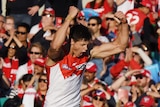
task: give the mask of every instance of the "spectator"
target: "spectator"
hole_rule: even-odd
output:
[[[29,84],[32,78],[32,74],[26,74],[24,75],[23,75],[19,82],[18,87],[17,87],[11,91],[9,98],[13,97],[11,98],[13,99],[18,97],[20,100],[21,106],[19,107],[34,107],[34,99],[36,94],[36,90],[30,86],[29,88]],[[17,105],[16,107],[18,107]]]
[[[87,21],[84,14],[82,10],[77,14],[76,20],[78,24],[83,24],[81,25],[87,26]]]
[[[10,36],[8,35],[10,35],[10,31],[13,30],[15,30],[15,21],[14,17],[10,16],[6,16],[5,18],[5,22],[4,26],[6,33],[6,35]]]
[[[56,12],[55,15],[57,17],[61,17],[63,19],[67,16],[68,12],[70,6],[76,6],[78,1],[76,0],[68,0],[67,2],[64,0],[59,1],[61,0],[53,0],[55,1],[51,0],[48,0],[51,5],[51,6],[55,11]],[[62,6],[63,8],[64,9],[61,8]]]
[[[135,27],[136,30],[135,31],[141,34],[141,38],[142,42],[149,44],[149,48],[150,46],[153,50],[154,48],[153,46],[153,49],[151,43],[154,43],[155,38],[153,34],[154,34],[153,27],[150,22],[150,20],[147,15],[150,13],[152,6],[150,0],[143,0],[138,4],[138,8],[137,8],[127,11],[126,16],[126,17],[128,21],[128,23],[130,26],[135,25],[136,29]],[[133,16],[134,17],[136,17],[135,21],[134,19]]]
[[[11,34],[11,31],[10,32],[11,35],[10,36],[9,38],[5,43],[0,51],[1,52],[0,56],[3,57],[3,68],[2,68],[4,73],[6,76],[10,81],[13,86],[16,78],[16,73],[20,64],[22,64],[23,61],[22,60],[26,58],[23,58],[27,56],[27,55],[24,48],[23,47],[22,43],[20,42],[14,34],[14,32],[13,30]],[[18,51],[22,52],[20,53],[22,54],[18,54]],[[23,52],[25,53],[22,53]]]
[[[125,56],[125,58],[121,60],[117,61],[119,62],[117,63],[111,67],[110,72],[112,74],[113,78],[116,78],[120,73],[121,72],[123,71],[126,72],[126,70],[141,69],[145,66],[151,65],[152,63],[152,61],[150,57],[146,54],[144,50],[141,50],[143,49],[136,46],[134,46],[134,47],[126,49]]]
[[[128,11],[132,9],[134,9],[134,4],[135,0],[116,0],[117,11],[122,11],[124,14]]]
[[[128,78],[133,74],[137,72],[137,70],[132,71],[128,72],[120,77],[116,80],[110,85],[103,84],[105,83],[101,81],[96,78],[95,75],[96,66],[94,65],[92,64],[94,63],[88,62],[86,66],[86,72],[84,74],[84,78],[82,84],[81,91],[81,95],[83,99],[81,105],[85,107],[86,105],[91,104],[91,100],[88,100],[92,98],[91,95],[92,91],[98,90],[102,90],[101,91],[105,92],[107,103],[109,106],[110,107],[115,106],[117,100],[117,96],[118,97],[116,93],[119,89],[123,85],[125,81],[128,81]],[[123,93],[122,92],[121,97],[123,96],[125,99],[126,101],[124,101],[123,103],[125,102],[126,103],[130,100],[125,98],[127,94],[125,93]],[[123,100],[122,99],[122,98],[121,99],[119,95],[119,100]],[[126,76],[125,78],[124,80],[124,76]],[[124,96],[124,94],[125,94],[125,96],[125,97]],[[129,95],[128,93],[127,96],[128,95]],[[127,97],[128,98],[128,96]]]
[[[105,30],[107,31],[103,32],[106,36],[107,34],[108,39],[111,41],[115,40],[117,36],[118,30],[118,26],[117,26],[119,23],[117,19],[115,18],[113,13],[109,13],[105,15],[105,24],[104,29],[107,29]]]
[[[39,16],[38,15],[38,13],[37,12],[41,6],[45,3],[45,0],[30,0],[32,1],[25,0],[21,1],[23,0],[17,0],[13,1],[11,0],[7,0],[6,5],[6,15],[13,16],[15,20],[15,24],[16,26],[20,23],[26,23],[30,25],[31,27],[32,23],[31,22],[33,17]],[[37,20],[33,20],[35,21],[34,23],[34,25],[36,21],[38,24]]]
[[[18,52],[18,56],[22,58],[19,60],[21,60],[19,65],[22,65],[26,63],[29,59],[27,55],[27,49],[28,49],[30,44],[29,43],[27,39],[27,37],[29,30],[29,25],[25,23],[20,23],[17,27],[17,29],[15,33],[18,40],[21,42],[23,46],[21,50],[19,51]]]
[[[5,17],[2,15],[0,15],[0,49],[2,47],[4,40],[2,39],[4,39],[2,35],[3,34],[5,33],[4,25],[5,21]]]
[[[3,42],[1,43],[5,43],[9,37],[10,36],[10,32],[14,31],[15,29],[15,23],[14,18],[10,16],[6,16],[5,18],[5,22],[3,26],[4,26],[4,33],[1,33],[1,38],[3,38]]]
[[[33,85],[34,85],[34,88],[37,89],[38,87],[38,81],[40,77],[40,75],[46,72],[45,65],[45,59],[43,58],[37,58],[34,63],[34,67],[33,76],[29,84],[29,87]]]
[[[45,73],[44,75],[44,67],[45,63],[44,59],[40,58],[39,58],[33,63],[35,64],[34,67],[34,72],[33,76],[32,74],[24,74],[22,77],[22,81],[21,79],[19,84],[17,84],[17,85],[11,92],[11,93],[15,92],[15,94],[18,90],[18,96],[22,99],[24,100],[22,101],[25,106],[29,106],[27,105],[30,104],[30,106],[36,105],[38,102],[38,105],[37,106],[43,102],[42,100],[44,100],[44,96],[43,97],[43,99],[41,95],[46,95],[45,94],[45,93],[47,90],[47,85],[45,81],[45,85],[43,84],[40,85],[42,87],[39,87],[39,81],[40,83],[39,78],[43,78],[41,79],[47,78],[46,75]],[[26,99],[27,97],[31,99]],[[35,91],[39,90],[38,91],[38,92]],[[24,82],[25,80],[25,84]],[[13,93],[12,95],[14,95]],[[36,96],[37,94],[37,98]],[[34,101],[35,99],[35,103]],[[29,95],[30,94],[32,95]]]
[[[19,23],[21,24],[17,25],[17,28],[16,35],[19,40],[27,50],[28,46],[29,48],[29,42],[28,44],[27,36],[30,30],[30,28],[28,24],[24,23]]]
[[[93,16],[89,18],[88,23],[88,27],[91,31],[92,36],[92,40],[96,40],[96,39],[102,43],[106,43],[109,42],[108,38],[107,38],[101,34],[101,27],[102,21],[100,17],[98,16]]]
[[[154,107],[155,105],[155,101],[153,97],[149,96],[144,96],[141,100],[139,105],[142,107]]]
[[[34,100],[36,92],[36,90],[34,88],[30,87],[28,89],[29,82],[30,82],[33,75],[31,74],[25,74],[24,76],[23,74],[21,81],[20,79],[20,83],[18,95],[21,95],[22,104],[21,107],[23,105],[25,107],[34,107]],[[22,89],[20,88],[22,85]]]
[[[88,8],[86,8],[84,9],[79,12],[78,13],[76,19],[77,23],[80,24],[85,25],[83,26],[88,26],[88,19],[93,16],[99,16],[99,14],[92,9]]]
[[[34,68],[34,63],[37,58],[41,58],[45,56],[45,51],[43,47],[40,43],[35,43],[31,44],[30,48],[28,50],[29,58],[28,62],[24,64],[19,67],[16,75],[16,81],[18,82],[21,77],[25,74],[33,74]]]
[[[55,18],[55,12],[52,8],[48,8],[43,11],[41,22],[40,20],[39,24],[37,24],[32,27],[28,36],[28,40],[29,39],[31,43],[40,42],[41,46],[42,44],[47,51],[50,45],[50,42],[53,38],[54,33],[55,33],[57,28],[56,28],[54,24]]]
[[[93,9],[100,14],[100,18],[101,17],[105,14],[109,12],[112,12],[113,10],[113,1],[111,0],[94,0],[88,3],[87,4],[85,7],[86,8],[92,8]]]
[[[3,22],[4,19],[4,23],[2,24],[1,25],[1,29],[2,27],[5,28],[1,30],[0,37],[0,43],[2,44],[0,44],[2,47],[5,42],[6,42],[10,35],[10,31],[16,30],[15,29],[14,23],[15,25],[14,20],[14,18],[10,16],[6,16],[5,18],[1,17],[3,19],[1,21]]]
[[[18,96],[21,100],[21,102],[25,93],[25,89],[26,90],[33,75],[31,74],[26,74],[22,76],[19,80],[19,82],[17,86],[12,89],[10,94],[9,97],[10,98],[14,98],[12,97]]]
[[[84,75],[83,82],[82,83],[81,90],[87,89],[87,87],[90,88],[88,87],[92,87],[97,83],[101,81],[97,78],[96,79],[97,65],[95,63],[90,61],[91,62],[87,62],[86,69]],[[82,90],[81,93],[83,93]]]
[[[99,90],[95,90],[97,91],[92,92],[92,98],[93,98],[92,102],[94,107],[109,107],[106,101],[106,95],[103,91]]]
[[[0,59],[0,85],[1,83],[0,90],[0,98],[5,97],[9,94],[10,88],[10,82],[7,77],[3,74],[2,67],[2,62]]]
[[[135,103],[137,106],[141,103],[140,102],[144,96],[150,95],[151,96],[155,98],[159,98],[160,96],[160,94],[157,92],[151,90],[151,91],[148,90],[152,89],[150,88],[154,86],[154,83],[152,79],[151,80],[151,75],[150,71],[143,69],[145,70],[140,70],[142,71],[138,74],[133,75],[136,77],[137,82],[136,86],[140,87],[138,89],[140,90],[141,94],[140,95],[134,92],[133,93],[135,94],[132,94],[132,98],[133,96],[135,100],[136,98]]]
[[[136,25],[130,25],[130,30],[131,32],[130,33],[131,37],[130,35],[131,45],[130,43],[131,46],[140,45],[142,43],[141,34],[140,33],[136,31]]]
[[[88,23],[88,28],[90,29],[92,36],[92,41],[90,45],[97,46],[104,43],[108,43],[109,42],[108,38],[102,35],[101,32],[102,21],[100,17],[98,16],[93,16],[89,18]],[[106,72],[105,73],[106,69],[106,67],[104,70],[103,69],[103,65],[107,65],[106,64],[102,64],[106,62],[102,59],[98,58],[94,58],[90,60],[96,64],[98,69],[96,75],[97,78],[101,79],[102,77]],[[105,72],[102,72],[102,70],[104,71]]]
[[[117,101],[118,99],[117,103],[118,103],[117,107],[125,106],[129,101],[130,103],[129,99],[130,101],[130,95],[128,94],[130,94],[128,89],[124,86],[125,87],[121,87],[118,89],[117,96],[118,96]]]
[[[65,42],[66,36],[66,32],[68,28],[70,23],[77,14],[78,13],[78,9],[72,6],[71,5],[69,12],[69,13],[63,24],[57,31],[55,34],[55,38],[52,40],[51,45],[48,51],[48,55],[47,66],[52,66],[48,69],[47,73],[49,74],[49,84],[49,88],[47,92],[45,101],[44,106],[45,107],[53,106],[57,107],[62,106],[68,106],[72,107],[75,106],[79,106],[80,102],[80,88],[83,75],[83,70],[85,66],[85,64],[88,60],[87,50],[87,46],[91,37],[91,35],[89,31],[85,26],[81,25],[77,25],[72,27],[71,29],[70,36],[70,40],[69,44]],[[95,47],[91,50],[89,50],[90,52],[91,57],[99,57],[101,58],[109,56],[120,52],[124,50],[128,41],[128,32],[126,32],[128,28],[124,15],[120,12],[114,14],[116,16],[123,20],[122,24],[119,25],[122,27],[120,34],[114,43],[103,44],[100,46]],[[69,47],[67,48],[61,48],[67,46],[65,45],[69,45]],[[62,49],[66,50],[64,54],[63,53]],[[123,34],[123,41],[121,38]]]
[[[47,79],[47,75],[44,73],[40,75],[38,82],[38,86],[37,95],[36,94],[34,105],[35,103],[34,107],[42,107],[44,102],[47,90],[48,89],[47,84],[48,83]]]
[[[98,92],[98,87],[101,86],[104,88],[105,91],[107,87],[107,84],[106,83],[102,81],[97,78],[96,79],[97,68],[96,64],[90,61],[90,62],[87,63],[86,68],[84,75],[83,82],[82,80],[81,93],[82,99],[81,103],[82,107],[87,107],[85,106],[89,104],[92,105],[92,104],[95,105],[96,100],[92,102],[93,101],[88,99],[92,99],[93,97],[93,100],[95,96],[92,96],[92,91],[96,91],[96,88]],[[106,92],[107,96],[106,94],[104,99],[103,97],[103,103],[101,102],[103,105],[105,100],[110,100],[110,98],[111,96],[107,93]]]
[[[0,33],[4,33],[5,29],[4,29],[5,17],[2,15],[0,15]]]

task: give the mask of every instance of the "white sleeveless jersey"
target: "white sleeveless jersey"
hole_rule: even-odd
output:
[[[86,57],[80,58],[74,58],[70,55],[67,55],[64,59],[55,65],[49,68],[49,70],[47,71],[49,83],[48,85],[49,85],[47,93],[45,100],[44,107],[79,107],[80,105],[81,96],[80,95],[80,89],[83,75],[83,69],[85,68],[85,64],[87,59]]]

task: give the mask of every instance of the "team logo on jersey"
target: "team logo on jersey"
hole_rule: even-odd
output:
[[[64,64],[63,63],[62,68],[68,70],[73,70],[66,64]]]
[[[70,67],[66,64],[63,64],[62,67],[63,69],[68,70],[73,70],[73,68],[76,68],[76,70],[84,70],[84,69],[86,65],[87,64],[83,63],[78,65],[75,64],[77,63],[73,64],[72,63],[72,67]]]
[[[86,63],[81,63],[83,64],[76,65],[77,70],[84,70],[84,69],[86,65]]]

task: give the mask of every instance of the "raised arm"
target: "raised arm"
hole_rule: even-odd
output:
[[[78,9],[76,7],[72,6],[71,6],[69,10],[69,13],[66,18],[64,22],[60,28],[59,28],[55,34],[55,38],[53,39],[51,44],[51,48],[57,50],[61,47],[65,40],[67,35],[66,34],[68,28],[70,23],[77,14],[78,13]]]
[[[90,55],[91,53],[91,57],[97,57],[102,58],[107,57],[111,55],[119,53],[125,50],[125,49],[128,44],[129,34],[129,30],[128,26],[127,21],[124,14],[123,13],[119,11],[120,12],[116,12],[114,15],[114,17],[117,21],[118,23],[119,21],[118,30],[118,34],[116,39],[115,40],[115,41],[104,44],[103,44],[100,46],[95,47],[91,50]]]
[[[124,75],[115,81],[114,80],[114,84],[113,82],[110,88],[112,90],[113,90],[117,91],[122,84],[127,78],[132,76],[132,74],[137,73],[141,72],[140,71],[140,69],[136,69],[136,70],[127,71]]]
[[[60,28],[58,29],[54,35],[54,37],[51,43],[50,47],[48,51],[48,55],[51,60],[52,58],[52,60],[57,58],[57,56],[58,58],[61,52],[60,49],[61,51],[61,47],[65,40],[67,35],[66,34],[68,28],[70,23],[77,14],[78,13],[78,9],[76,7],[72,6],[70,6],[68,15],[67,16],[64,22]]]

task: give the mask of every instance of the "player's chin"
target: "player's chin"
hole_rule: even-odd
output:
[[[77,54],[77,57],[81,57],[83,54],[84,53],[81,53]]]

